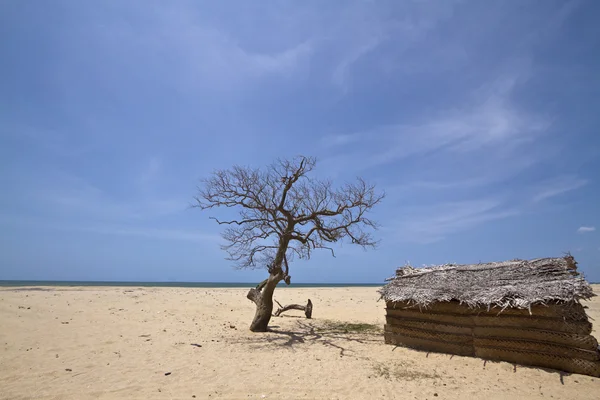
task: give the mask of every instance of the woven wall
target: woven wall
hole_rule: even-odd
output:
[[[579,303],[567,305],[555,304],[539,306],[534,306],[529,310],[472,309],[457,302],[444,302],[432,304],[428,309],[420,309],[401,302],[387,302],[385,333],[385,343],[415,348],[423,350],[478,357],[491,360],[512,362],[520,364],[556,369],[568,372],[600,377],[600,354],[596,339],[590,335],[592,328],[583,308]]]

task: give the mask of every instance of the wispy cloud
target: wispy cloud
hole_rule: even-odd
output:
[[[549,126],[549,120],[526,113],[514,107],[509,100],[514,84],[514,79],[507,78],[487,88],[486,93],[477,95],[472,102],[458,109],[449,109],[431,118],[410,124],[399,124],[376,127],[367,131],[333,135],[323,138],[322,143],[328,147],[339,147],[339,151],[357,151],[355,147],[349,150],[343,148],[360,141],[374,153],[360,165],[367,168],[398,161],[410,156],[427,154],[438,151],[448,154],[461,154],[484,151],[490,154],[503,153],[531,143],[542,135]]]
[[[11,185],[11,196],[5,197],[3,203],[4,211],[13,210],[18,213],[26,210],[34,215],[57,218],[64,222],[80,221],[83,225],[95,222],[130,222],[157,221],[163,217],[181,215],[188,207],[189,197],[180,197],[175,193],[163,190],[170,176],[163,178],[160,174],[160,164],[155,160],[150,162],[140,171],[138,165],[132,163],[129,168],[123,169],[119,175],[95,180],[93,173],[82,173],[82,171],[69,171],[46,165],[42,168],[31,168],[28,164],[17,170],[19,179],[6,183]]]
[[[7,118],[0,120],[0,131],[7,138],[11,138],[21,145],[30,149],[40,150],[41,154],[48,153],[67,158],[75,158],[89,153],[94,147],[93,141],[87,140],[80,137],[72,137],[64,131],[42,127],[36,127],[34,122],[20,123],[9,122]]]
[[[588,183],[588,180],[572,175],[564,175],[556,178],[543,181],[538,184],[535,189],[536,193],[531,201],[538,202],[549,199],[580,188],[584,186]]]
[[[152,157],[146,166],[142,171],[139,179],[142,184],[148,184],[152,182],[157,176],[161,172],[162,162],[158,157]]]
[[[356,82],[364,81],[364,72],[359,79],[361,61],[374,63],[370,56],[391,41],[394,41],[393,57],[386,56],[377,59],[375,70],[389,74],[394,74],[400,71],[407,72],[406,66],[412,62],[412,57],[407,54],[413,49],[419,47],[420,42],[445,19],[451,16],[454,8],[461,0],[450,0],[440,4],[433,5],[415,2],[393,3],[394,7],[386,5],[376,8],[369,2],[351,2],[341,14],[337,13],[328,15],[328,26],[320,35],[325,38],[325,43],[336,44],[330,48],[337,56],[333,64],[332,83],[342,90],[343,94],[347,94]],[[399,13],[392,17],[392,9]],[[428,48],[428,52],[436,51],[437,49]],[[449,59],[445,58],[446,64]]]
[[[32,190],[33,198],[44,198],[44,207],[40,209],[47,213],[61,216],[65,218],[83,218],[89,220],[111,220],[115,221],[132,220],[142,220],[155,218],[186,210],[187,204],[183,199],[171,198],[133,192],[118,196],[96,186],[81,178],[69,175],[62,175],[60,178],[56,176],[48,181],[46,185],[41,185]]]
[[[450,234],[465,231],[496,220],[543,211],[543,204],[555,197],[577,189],[587,184],[587,180],[571,175],[565,175],[545,180],[530,188],[516,189],[512,187],[488,187],[485,180],[472,180],[441,182],[417,181],[385,188],[389,198],[396,204],[403,205],[400,218],[391,222],[390,228],[401,241],[428,243],[440,241]],[[483,198],[477,196],[477,188],[483,186],[492,188],[494,194]],[[594,231],[595,227],[582,227],[577,231],[581,233]],[[412,199],[423,202],[423,206],[414,206],[414,201],[407,205],[405,204]],[[451,202],[444,199],[456,196],[463,200]]]
[[[329,163],[347,171],[363,173],[384,168],[390,172],[385,179],[389,213],[399,208],[411,211],[402,213],[399,221],[390,225],[399,240],[426,243],[442,240],[452,233],[464,231],[498,220],[533,211],[533,203],[540,211],[542,202],[583,187],[589,181],[574,174],[564,174],[531,182],[519,182],[518,177],[526,171],[550,159],[557,152],[547,140],[552,128],[553,119],[545,115],[539,115],[515,103],[513,99],[514,92],[529,74],[530,63],[514,63],[513,74],[506,75],[476,89],[462,106],[451,106],[421,121],[374,127],[367,131],[335,134],[321,139],[324,152],[332,153]]]
[[[161,240],[183,241],[201,243],[218,243],[222,238],[218,234],[202,232],[198,230],[165,228],[155,227],[147,227],[118,224],[111,224],[92,223],[84,221],[68,222],[50,217],[36,217],[24,215],[0,213],[0,222],[5,226],[12,226],[29,227],[37,229],[54,230],[72,232],[82,232],[93,233],[111,236],[121,236],[142,237]]]
[[[348,134],[328,135],[320,139],[320,143],[323,147],[328,148],[333,148],[348,145],[359,141],[364,139],[364,134],[360,133],[355,133],[353,134]]]
[[[82,66],[87,70],[86,75],[97,76],[126,84],[142,84],[146,86],[148,82],[158,82],[165,87],[174,88],[181,93],[195,93],[199,90],[230,94],[239,93],[266,77],[287,79],[308,69],[312,46],[307,35],[267,48],[236,34],[236,26],[211,17],[202,6],[186,2],[165,3],[159,2],[147,7],[138,7],[131,3],[100,6],[79,16],[80,20],[69,27],[74,31],[82,29],[87,37],[84,43],[76,34],[66,38],[64,45],[71,50],[60,59],[60,78],[70,96],[80,96],[80,89],[71,84],[73,79],[86,80],[81,74]],[[105,18],[111,11],[119,14],[121,18]],[[100,72],[96,61],[99,56],[104,60]],[[275,21],[265,20],[266,25],[276,28]],[[139,63],[150,67],[140,71]]]
[[[580,233],[587,233],[592,232],[596,230],[596,228],[592,226],[582,226],[578,228],[577,232]]]
[[[386,185],[386,193],[395,197],[414,196],[415,193],[426,194],[430,195],[431,194],[437,192],[464,190],[476,187],[486,183],[486,181],[481,179],[466,179],[462,180],[443,181],[423,180],[413,180],[403,183]]]
[[[349,81],[350,77],[350,70],[353,64],[354,64],[363,57],[373,50],[383,41],[383,37],[379,35],[375,35],[367,39],[365,43],[360,44],[350,50],[349,54],[345,56],[335,68],[332,77],[333,83],[341,87],[344,92],[348,92],[350,85]]]
[[[189,31],[174,30],[171,43],[176,43],[179,39],[187,42],[196,40],[197,47],[189,55],[179,54],[190,62],[189,66],[181,65],[188,77],[194,82],[202,81],[204,85],[209,84],[218,84],[222,87],[235,88],[233,85],[247,84],[249,79],[261,78],[267,75],[278,75],[287,79],[306,64],[311,53],[311,45],[307,42],[303,42],[273,53],[261,53],[244,50],[223,32],[218,31],[206,32],[200,27],[188,26]],[[190,47],[186,47],[181,51],[190,51]]]
[[[384,181],[392,194],[396,189],[409,194],[414,198],[425,196],[434,189],[440,197],[448,193],[455,199],[457,192],[467,196],[473,192],[489,189],[491,185],[508,180],[552,156],[555,152],[546,138],[552,123],[548,118],[534,114],[516,106],[510,99],[518,79],[507,77],[472,93],[471,100],[459,107],[449,108],[421,121],[376,127],[368,131],[331,135],[321,140],[326,168],[332,171],[341,171],[346,174],[366,173],[379,169],[389,171]],[[572,190],[586,183],[576,177],[559,183],[562,191]],[[542,187],[538,194],[538,200],[556,195],[557,187]],[[391,173],[391,171],[410,171],[410,173]],[[499,190],[508,190],[505,185]]]
[[[159,228],[140,228],[121,226],[92,226],[88,227],[72,228],[74,230],[109,235],[146,237],[149,238],[163,240],[186,241],[201,243],[205,243],[210,242],[215,243],[221,241],[221,236],[214,234],[208,234],[190,230]]]
[[[505,207],[502,201],[492,198],[474,200],[468,200],[457,202],[438,203],[434,206],[412,207],[399,214],[396,219],[383,230],[394,232],[396,239],[404,242],[431,243],[442,240],[448,235],[470,229],[487,222],[507,218],[519,214],[518,210]]]

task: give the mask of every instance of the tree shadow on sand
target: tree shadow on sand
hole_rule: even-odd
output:
[[[358,344],[379,343],[383,343],[381,326],[369,324],[356,324],[327,320],[322,320],[300,321],[295,322],[293,329],[283,329],[278,326],[271,326],[266,334],[264,334],[244,340],[244,343],[250,343],[258,345],[262,347],[266,345],[271,346],[276,346],[293,350],[299,346],[318,344],[337,349],[340,353],[340,357],[349,356],[353,351],[348,348],[348,344],[353,343]]]

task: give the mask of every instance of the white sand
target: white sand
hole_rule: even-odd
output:
[[[10,288],[0,288],[0,399],[192,399],[222,398],[231,399],[367,399],[374,398],[441,399],[521,399],[526,398],[597,399],[600,392],[600,379],[579,375],[562,376],[556,371],[514,366],[503,362],[485,362],[481,359],[421,352],[383,344],[383,334],[346,334],[318,330],[327,320],[384,324],[384,303],[377,300],[376,288],[277,289],[274,297],[282,303],[304,303],[308,297],[314,302],[314,320],[305,320],[301,311],[290,312],[294,317],[272,318],[271,325],[278,333],[255,334],[246,330],[254,312],[253,304],[245,298],[246,289],[122,288],[49,288],[45,291],[16,291]],[[600,299],[586,303],[591,317],[600,322]],[[596,325],[594,335],[599,337]]]

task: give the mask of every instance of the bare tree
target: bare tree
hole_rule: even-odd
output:
[[[256,304],[256,312],[250,327],[250,331],[261,332],[267,331],[273,308],[273,293],[280,280],[290,285],[289,264],[295,256],[307,260],[315,249],[327,249],[335,256],[332,244],[346,238],[364,248],[376,246],[376,242],[368,230],[377,228],[376,223],[367,217],[367,213],[384,198],[384,194],[376,193],[374,185],[370,185],[360,178],[355,183],[347,183],[335,189],[330,180],[317,180],[309,175],[316,165],[316,160],[311,157],[300,156],[289,160],[279,160],[263,170],[254,168],[235,166],[231,169],[215,171],[209,178],[202,180],[193,206],[205,210],[221,207],[239,210],[239,218],[223,220],[212,217],[218,224],[227,226],[222,235],[227,244],[221,247],[229,253],[228,260],[233,260],[238,268],[251,268],[266,267],[270,275],[246,296]]]

